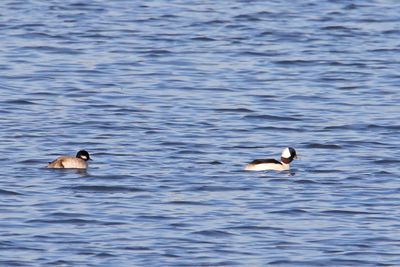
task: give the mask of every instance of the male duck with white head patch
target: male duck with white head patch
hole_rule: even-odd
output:
[[[84,150],[79,150],[75,157],[71,156],[61,156],[56,159],[48,164],[47,168],[61,168],[86,169],[88,166],[87,161],[91,159],[88,152]]]
[[[258,159],[254,160],[245,166],[245,170],[252,171],[258,171],[271,170],[280,171],[289,170],[290,168],[289,164],[295,159],[297,159],[297,155],[295,149],[291,147],[286,147],[282,152],[281,156],[280,161],[278,161],[274,159]]]

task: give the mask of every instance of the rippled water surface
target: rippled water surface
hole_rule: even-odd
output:
[[[399,158],[400,134],[400,62],[400,3],[396,1],[135,1],[35,1],[17,1],[5,0],[0,3],[0,161],[2,168],[0,183],[0,265],[5,266],[400,266],[400,162]],[[294,146],[302,159],[293,163],[290,172],[244,172],[243,166],[253,158],[278,157],[285,146]],[[45,169],[47,162],[62,154],[74,154],[80,149],[87,149],[94,159],[87,171]]]

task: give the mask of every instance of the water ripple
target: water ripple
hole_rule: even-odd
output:
[[[146,191],[140,188],[133,187],[119,186],[111,186],[91,185],[81,185],[79,186],[61,187],[58,189],[66,190],[64,189],[80,192],[88,192],[109,193],[118,193],[137,192],[141,192]]]
[[[265,115],[247,115],[243,117],[245,118],[243,119],[258,120],[264,120],[281,121],[301,121],[301,119],[299,118],[291,117],[287,116],[283,116]]]
[[[215,237],[220,238],[232,236],[233,234],[226,231],[218,230],[204,230],[200,231],[196,231],[191,233],[195,235],[200,235],[208,237]]]
[[[16,192],[8,190],[0,189],[0,195],[23,195],[23,194]]]

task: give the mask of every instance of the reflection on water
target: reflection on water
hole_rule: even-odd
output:
[[[56,168],[58,169],[50,168],[46,168],[48,167],[44,168],[49,171],[58,172],[63,172],[68,174],[69,173],[73,173],[78,174],[84,177],[85,176],[90,176],[87,169],[78,169],[68,168],[64,169]]]

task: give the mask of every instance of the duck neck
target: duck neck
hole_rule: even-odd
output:
[[[290,168],[290,167],[289,163],[285,163],[288,161],[283,161],[281,157],[281,160],[282,170],[289,170]]]
[[[281,157],[281,163],[284,165],[289,165],[292,160],[291,158],[287,158]]]

